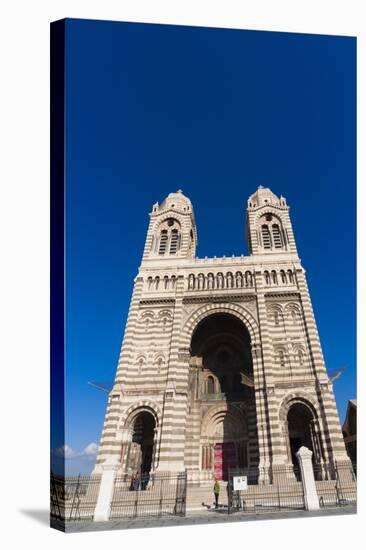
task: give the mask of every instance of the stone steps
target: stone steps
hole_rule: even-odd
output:
[[[187,487],[187,510],[193,511],[194,510],[206,510],[214,506],[215,498],[213,490],[213,483],[209,483],[199,487],[195,486]],[[226,482],[220,484],[219,505],[223,505],[227,506],[227,501]]]

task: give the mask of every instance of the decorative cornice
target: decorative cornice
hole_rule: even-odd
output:
[[[139,305],[156,305],[165,304],[174,305],[175,301],[175,299],[173,298],[158,298],[154,299],[146,299],[140,300]]]
[[[271,293],[266,293],[264,294],[265,298],[285,298],[296,297],[296,298],[300,297],[300,293],[298,292],[275,292]]]
[[[209,303],[247,302],[251,302],[256,300],[256,294],[236,295],[232,294],[227,294],[225,295],[220,295],[188,296],[183,298],[183,304]]]

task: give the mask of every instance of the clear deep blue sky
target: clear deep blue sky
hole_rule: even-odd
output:
[[[193,201],[198,231],[198,257],[247,254],[244,217],[247,198],[260,184],[287,198],[300,257],[305,268],[328,370],[346,367],[342,378],[333,385],[342,422],[348,399],[356,397],[355,360],[355,38],[78,20],[66,20],[67,231],[67,385],[66,400],[67,416],[66,443],[79,453],[91,442],[99,443],[107,396],[87,385],[87,381],[113,382],[133,284],[140,263],[151,205],[179,187]],[[75,459],[69,461],[69,471],[89,470],[93,460]]]

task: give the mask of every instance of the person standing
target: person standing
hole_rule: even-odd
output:
[[[228,505],[228,509],[229,513],[230,513],[232,506],[232,494],[233,492],[232,483],[230,479],[227,483],[227,493]]]
[[[215,502],[215,507],[217,510],[218,506],[218,502],[220,490],[220,486],[217,479],[215,477],[215,482],[213,492],[214,490]]]
[[[136,478],[134,473],[132,473],[130,486],[129,489],[130,491],[134,491],[135,489],[135,482]]]

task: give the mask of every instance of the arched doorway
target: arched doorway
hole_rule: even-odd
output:
[[[219,479],[227,479],[229,470],[242,471],[250,466],[258,466],[258,441],[256,429],[256,415],[250,335],[246,327],[240,319],[228,313],[215,313],[205,317],[197,326],[191,339],[191,355],[202,360],[202,369],[199,374],[198,390],[197,395],[207,419],[212,411],[218,411],[212,419],[201,426],[201,470]],[[252,418],[250,431],[247,427],[248,414]]]
[[[142,476],[147,477],[152,469],[152,465],[154,448],[154,438],[156,423],[153,415],[146,411],[141,411],[135,418],[133,422],[133,428],[131,450],[128,467]]]
[[[202,358],[204,378],[201,390],[202,394],[212,393],[223,394],[226,400],[240,400],[249,395],[253,385],[253,367],[249,332],[243,323],[234,315],[219,313],[208,316],[199,323],[193,334],[191,342],[191,355]]]
[[[314,417],[309,407],[302,403],[295,403],[290,408],[287,415],[289,446],[289,451],[292,463],[296,468],[298,465],[296,454],[302,445],[311,450],[313,454],[312,456],[313,464],[316,460],[316,449],[314,449]]]

